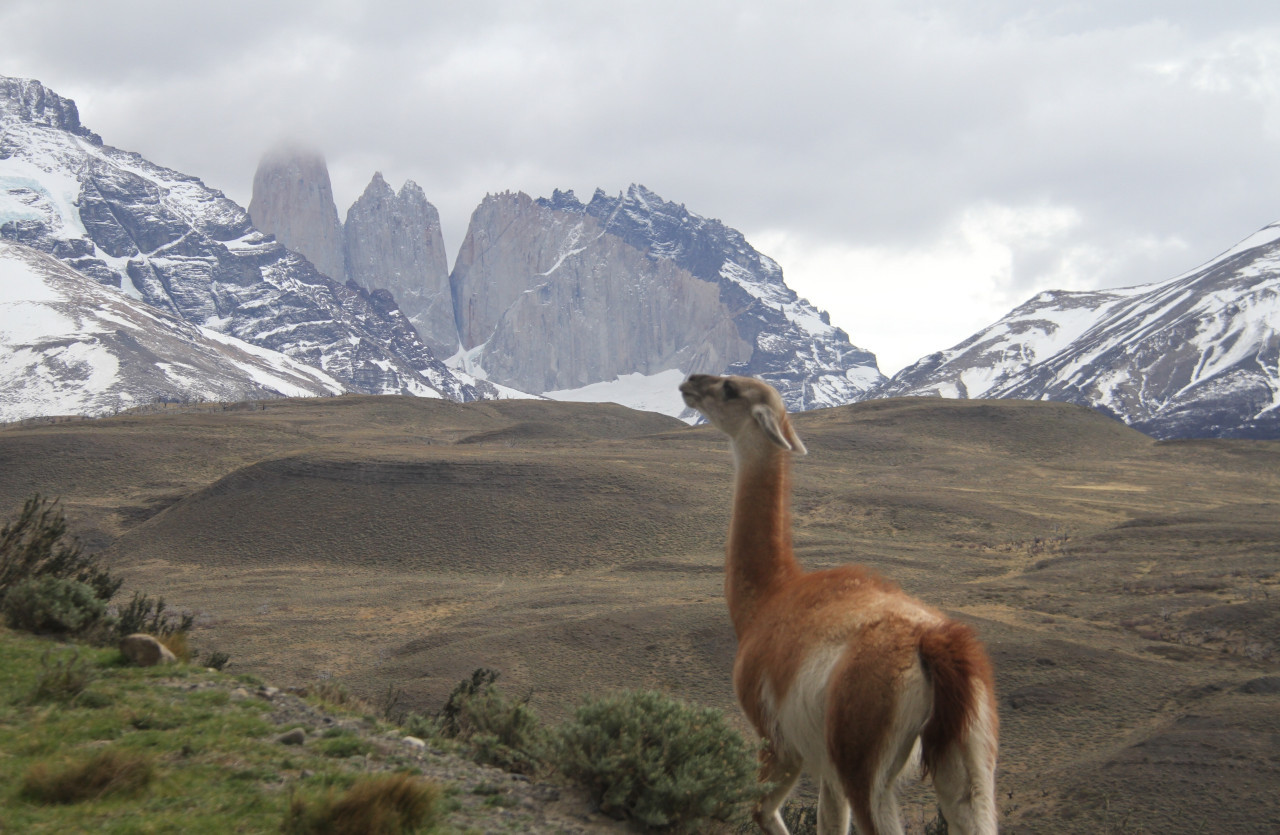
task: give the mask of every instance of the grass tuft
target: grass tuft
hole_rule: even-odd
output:
[[[443,812],[443,790],[436,784],[420,780],[405,774],[362,780],[340,795],[331,791],[321,799],[309,802],[296,796],[291,803],[282,830],[287,835],[392,835],[429,830],[437,824]]]
[[[19,796],[34,803],[49,805],[76,803],[108,796],[136,796],[149,786],[154,776],[154,765],[144,756],[106,749],[81,762],[52,767],[46,763],[37,763],[29,768],[22,782]]]

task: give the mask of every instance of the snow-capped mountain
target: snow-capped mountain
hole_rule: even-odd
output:
[[[330,376],[278,353],[182,320],[100,284],[48,254],[0,238],[0,423],[44,415],[102,415],[160,400],[243,400],[285,396],[319,396],[342,393],[346,386]]]
[[[245,210],[195,178],[152,164],[138,155],[112,148],[80,124],[76,105],[31,80],[0,78],[0,236],[50,254],[99,282],[193,324],[286,354],[339,380],[348,390],[367,393],[399,393],[464,400],[481,396],[476,387],[462,380],[430,353],[387,292],[370,292],[323,277],[308,261],[254,228]]]
[[[1165,282],[1109,291],[1041,293],[994,324],[951,349],[931,355],[898,373],[872,396],[928,395],[952,397],[1040,399],[1080,403],[1103,411],[1154,437],[1280,437],[1280,223],[1262,230],[1203,266]]]
[[[586,205],[569,192],[555,191],[551,198],[535,200],[520,192],[489,195],[475,212],[450,278],[462,352],[451,361],[494,382],[563,399],[601,397],[679,415],[684,409],[673,384],[665,400],[654,400],[652,381],[667,382],[693,372],[752,374],[773,382],[794,411],[851,402],[883,381],[872,354],[855,346],[826,316],[787,287],[778,264],[755,250],[739,232],[635,185],[615,198],[598,191]]]

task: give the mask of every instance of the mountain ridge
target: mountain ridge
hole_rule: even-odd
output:
[[[874,396],[935,396],[1059,400],[1093,407],[1157,438],[1194,437],[1280,438],[1280,224],[1271,224],[1202,265],[1166,281],[1110,290],[1041,293],[953,348],[926,356],[875,390]]]

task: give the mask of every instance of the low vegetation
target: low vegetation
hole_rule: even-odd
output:
[[[650,828],[668,828],[680,831],[699,831],[707,821],[729,822],[749,802],[759,797],[754,754],[738,732],[729,727],[720,711],[691,706],[654,692],[634,691],[588,701],[560,731],[559,762],[564,772],[587,787],[605,814],[632,819]]]
[[[411,733],[467,753],[478,762],[522,775],[557,776],[581,783],[604,814],[649,829],[676,832],[728,830],[756,795],[754,752],[718,711],[691,706],[655,692],[628,692],[586,701],[571,720],[556,728],[545,727],[526,699],[509,699],[497,686],[498,672],[483,667],[458,684],[438,713],[393,716],[396,699],[389,695],[381,723],[339,683],[324,680],[310,697],[325,709],[365,715],[360,723],[335,725],[309,741],[305,732],[286,747],[278,726],[265,715],[271,706],[216,669],[191,666],[188,638],[194,619],[167,613],[164,602],[136,592],[127,606],[108,608],[121,583],[69,536],[58,504],[35,496],[0,534],[0,604],[9,630],[0,630],[0,736],[3,825],[19,831],[132,832],[141,825],[156,831],[221,832],[234,819],[238,831],[303,833],[400,833],[441,831],[450,808],[447,792],[375,740]],[[149,668],[130,667],[113,639],[136,632],[153,633],[175,653],[180,663]],[[490,805],[504,806],[503,793],[487,782]],[[227,658],[218,652],[209,657],[220,668]]]

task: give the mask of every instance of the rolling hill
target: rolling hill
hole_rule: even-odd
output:
[[[31,491],[62,497],[73,527],[135,585],[197,613],[202,639],[231,654],[234,667],[289,685],[333,676],[372,700],[396,686],[412,708],[435,710],[456,682],[481,665],[501,669],[505,686],[552,718],[565,715],[582,693],[648,686],[735,712],[729,678],[734,641],[719,588],[732,468],[724,440],[714,430],[612,405],[517,401],[460,403],[407,397],[343,396],[0,428],[0,507],[15,509]],[[1275,554],[1280,538],[1280,442],[1240,440],[1157,441],[1085,407],[1046,402],[902,398],[817,410],[794,416],[810,454],[794,466],[797,553],[811,568],[856,559],[975,626],[994,656],[1002,715],[1000,798],[1004,832],[1163,831],[1270,831],[1280,824],[1280,654],[1280,599]],[[914,791],[906,805],[932,818],[931,796]]]

